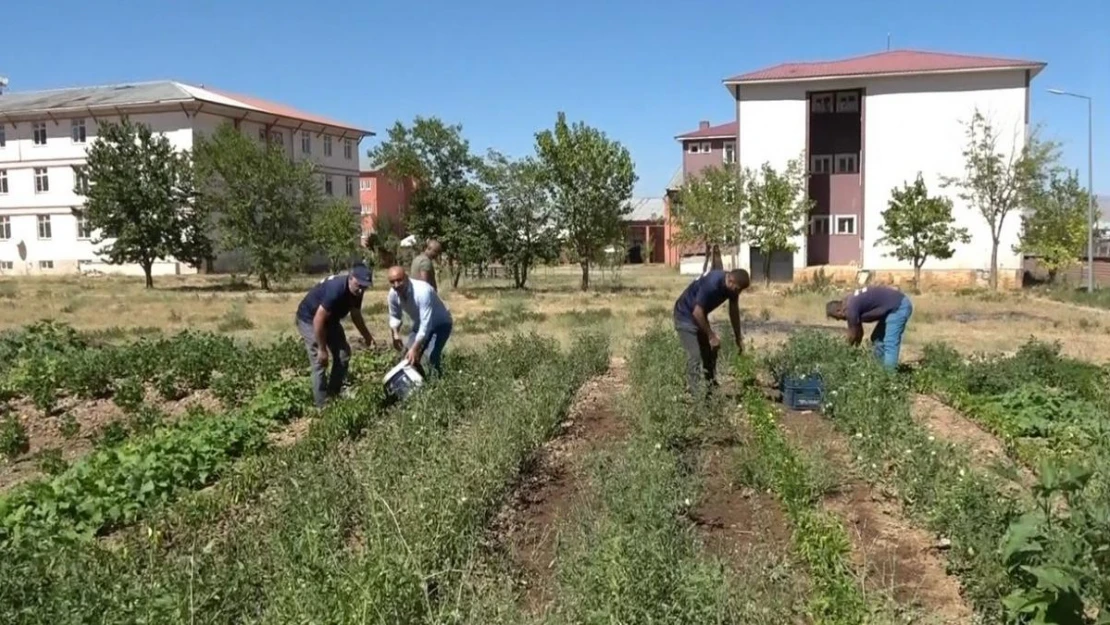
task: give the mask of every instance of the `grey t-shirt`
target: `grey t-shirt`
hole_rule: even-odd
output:
[[[413,259],[410,273],[410,277],[417,279],[421,279],[420,272],[427,272],[428,276],[428,283],[436,285],[435,276],[435,270],[432,260],[422,253],[418,255]]]

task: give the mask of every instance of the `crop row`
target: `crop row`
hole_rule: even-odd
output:
[[[1095,613],[1105,622],[1110,619],[1107,556],[1110,551],[1110,512],[1105,497],[1105,463],[1096,456],[1082,462],[1045,464],[1031,498],[1008,495],[997,475],[977,468],[963,450],[932,436],[912,418],[912,383],[884,372],[873,359],[825,334],[806,332],[795,335],[768,363],[773,375],[819,373],[825,381],[826,413],[851,440],[861,468],[872,480],[882,480],[895,487],[906,509],[923,524],[952,541],[948,554],[953,568],[962,578],[964,591],[986,623],[1021,622],[1083,624]],[[1070,514],[1061,517],[1056,500],[1066,498]],[[966,379],[984,375],[973,368],[966,370]]]
[[[360,398],[342,401],[327,409],[320,423],[327,425],[290,448],[254,457],[232,471],[210,496],[199,493],[184,500],[142,531],[125,532],[117,546],[94,543],[64,545],[52,554],[27,555],[14,564],[0,557],[0,575],[20,582],[0,589],[0,612],[12,622],[277,622],[415,622],[453,611],[452,599],[487,518],[497,507],[527,454],[554,430],[578,385],[608,363],[605,340],[580,340],[569,354],[560,353],[555,343],[532,336],[494,343],[480,356],[453,353],[444,366],[452,373],[391,411],[376,425],[361,417],[378,409]],[[89,579],[112,580],[90,585]]]

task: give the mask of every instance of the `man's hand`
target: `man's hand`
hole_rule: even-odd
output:
[[[376,347],[376,342],[373,336],[371,335],[369,336],[363,336],[363,342],[368,349],[372,349]]]
[[[327,367],[329,359],[329,354],[326,347],[321,346],[318,350],[317,360],[318,364],[322,367]]]
[[[392,342],[392,346],[394,350],[399,352],[403,350],[404,346],[402,341],[400,337],[393,337]]]
[[[409,349],[406,355],[406,360],[410,366],[415,366],[419,363],[421,356],[420,351],[418,347],[414,345],[414,346]]]
[[[738,351],[739,354],[743,354],[744,350],[743,342],[741,338],[737,337],[735,342],[737,347]]]
[[[711,331],[708,338],[709,344],[711,348],[715,350],[720,347],[720,338],[716,333]]]

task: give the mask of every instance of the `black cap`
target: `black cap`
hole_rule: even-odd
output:
[[[349,273],[350,276],[355,278],[357,283],[364,288],[372,285],[372,275],[367,267],[363,264],[356,264],[351,269]]]

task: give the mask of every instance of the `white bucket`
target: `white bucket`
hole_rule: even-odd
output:
[[[403,400],[423,383],[424,379],[415,368],[408,364],[406,360],[403,360],[383,376],[383,380],[387,394],[395,396],[400,400]]]

